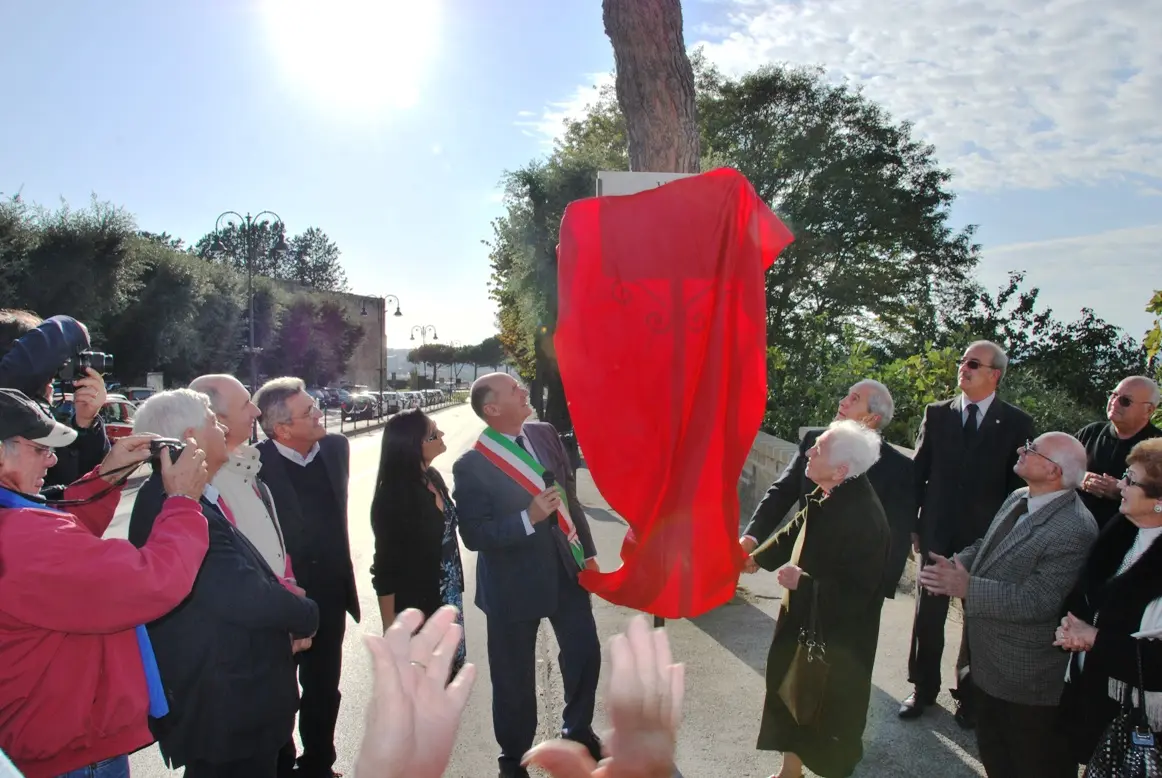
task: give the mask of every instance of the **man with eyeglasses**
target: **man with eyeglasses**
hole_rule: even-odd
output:
[[[1162,436],[1162,431],[1150,421],[1159,406],[1159,385],[1146,376],[1131,376],[1122,380],[1110,395],[1107,404],[1107,421],[1093,423],[1082,428],[1076,436],[1085,447],[1087,454],[1087,471],[1080,487],[1082,499],[1100,527],[1117,514],[1121,498],[1118,481],[1127,468],[1126,459],[1131,449],[1140,441]]]
[[[978,725],[976,731],[981,760],[988,776],[1027,776],[1039,778],[1076,778],[1078,769],[1058,724],[1059,706],[1068,658],[1048,637],[1056,631],[1065,599],[1085,562],[1099,529],[1076,491],[1085,473],[1086,453],[1079,441],[1063,432],[1051,432],[1023,444],[1014,470],[1028,485],[1013,492],[997,512],[985,536],[950,558],[934,554],[919,575],[920,586],[937,596],[962,598]]]
[[[358,623],[360,614],[348,534],[348,485],[351,453],[346,436],[325,432],[320,409],[300,378],[286,377],[269,380],[253,395],[267,439],[258,444],[261,466],[259,477],[270,490],[298,585],[319,605],[319,624],[310,648],[296,654],[302,691],[298,728],[304,751],[298,756],[293,739],[280,752],[278,773],[282,778],[330,778],[337,758],[334,742],[341,697],[339,688],[347,613]]]
[[[1022,482],[1014,472],[1020,446],[1033,436],[1033,420],[1028,414],[995,396],[1007,366],[1007,354],[995,343],[977,340],[964,353],[958,369],[958,385],[962,393],[955,398],[927,405],[917,440],[914,462],[919,512],[913,542],[922,569],[938,557],[947,557],[983,538],[999,507]],[[941,685],[941,668],[949,598],[919,586],[909,658],[909,679],[915,689],[902,703],[898,713],[901,720],[918,718],[926,707],[935,704]],[[956,721],[965,729],[975,726],[971,681],[965,663],[952,693],[957,702]]]

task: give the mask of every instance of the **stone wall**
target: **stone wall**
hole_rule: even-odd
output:
[[[740,505],[740,527],[745,526],[770,485],[786,467],[797,451],[797,444],[785,441],[760,431],[757,436],[743,469],[738,486]]]

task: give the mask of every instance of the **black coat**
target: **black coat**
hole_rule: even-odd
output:
[[[985,535],[1004,499],[1025,482],[1013,472],[1020,446],[1034,437],[1033,419],[1026,413],[994,396],[971,444],[965,444],[962,419],[962,394],[954,399],[928,404],[919,433],[914,457],[919,514],[916,528],[922,553],[935,552],[946,557],[970,545]]]
[[[371,570],[373,587],[377,596],[395,595],[395,611],[399,613],[408,608],[418,608],[428,617],[444,604],[441,595],[441,576],[445,515],[439,508],[432,493],[418,477],[409,481],[398,478],[389,479],[378,487],[372,506],[371,523],[375,540],[374,560]],[[451,502],[443,479],[435,469],[429,469],[429,476],[446,502]]]
[[[882,592],[885,597],[893,598],[912,547],[911,534],[915,526],[917,511],[913,461],[887,442],[881,442],[880,458],[866,474],[879,499],[891,531],[890,551],[884,571]],[[796,454],[776,481],[772,484],[743,532],[761,543],[772,534],[793,506],[805,507],[807,497],[817,486],[806,476],[807,454],[823,430],[813,430],[804,435]]]
[[[1083,669],[1079,668],[1076,654],[1071,657],[1070,678],[1063,693],[1062,718],[1076,760],[1080,763],[1088,762],[1102,733],[1117,714],[1119,706],[1109,695],[1109,678],[1137,684],[1137,647],[1141,648],[1145,687],[1147,691],[1162,692],[1162,640],[1135,640],[1131,635],[1139,630],[1144,611],[1152,601],[1162,597],[1162,541],[1155,541],[1139,559],[1120,575],[1114,576],[1137,536],[1137,528],[1119,513],[1102,528],[1075,587],[1066,600],[1064,610],[1093,625],[1097,613],[1098,637],[1092,650],[1087,652]]]
[[[339,582],[343,592],[344,608],[357,623],[360,619],[360,608],[350,551],[348,524],[348,489],[350,458],[350,443],[342,434],[328,433],[320,442],[319,454],[327,470],[337,503],[335,507],[341,526],[343,547],[346,551],[345,563],[335,569],[319,569],[323,565],[317,552],[321,545],[313,540],[321,532],[331,531],[330,526],[324,526],[319,517],[305,515],[291,480],[296,465],[287,461],[269,438],[258,444],[262,466],[258,476],[270,489],[275,505],[295,576],[300,585],[310,593],[315,582],[325,578]]]
[[[781,608],[766,666],[766,696],[758,744],[759,749],[796,752],[811,771],[826,778],[849,776],[862,757],[862,739],[870,697],[872,672],[878,640],[884,572],[889,552],[890,530],[877,495],[865,474],[836,487],[827,499],[809,498],[807,509],[771,538],[771,545],[755,554],[755,559],[764,569],[773,570],[790,562],[796,538],[806,525],[806,537],[798,564],[805,572],[797,589],[790,594],[789,610]],[[801,628],[807,625],[812,587],[817,590],[818,606],[817,622],[830,667],[819,721],[811,727],[798,726],[777,693],[791,665]]]
[[[149,722],[167,763],[174,768],[195,760],[222,763],[275,753],[291,739],[299,697],[291,638],[309,637],[317,630],[319,614],[315,602],[287,591],[256,549],[236,530],[212,502],[201,500],[209,531],[209,546],[190,595],[173,611],[147,626],[170,707],[167,717]],[[139,548],[146,540],[166,498],[157,472],[140,488],[130,520],[130,539]]]

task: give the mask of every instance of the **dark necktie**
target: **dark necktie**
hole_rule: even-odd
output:
[[[525,444],[525,440],[523,436],[517,436],[515,439],[516,444],[523,450],[527,453],[531,453]]]
[[[986,552],[990,552],[999,546],[1004,541],[1014,528],[1017,520],[1027,512],[1028,508],[1028,498],[1020,498],[1006,516],[1002,520]],[[982,553],[978,558],[983,560],[986,556]]]
[[[971,403],[966,407],[967,417],[964,425],[963,432],[965,440],[970,440],[974,438],[978,429],[977,417],[978,407],[975,403]]]

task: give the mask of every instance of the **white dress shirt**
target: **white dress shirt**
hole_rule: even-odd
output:
[[[978,431],[985,416],[995,397],[995,392],[975,403],[977,407],[976,416]],[[961,411],[962,421],[962,426],[966,425],[968,420],[968,405],[973,403],[967,396],[962,393],[961,399],[962,403]]]
[[[541,461],[535,452],[535,449],[528,437],[520,434],[525,449],[531,458],[540,465]],[[535,531],[527,509],[521,512],[521,519],[526,531],[526,535],[532,535]],[[509,435],[500,433],[507,439],[515,444],[518,436]]]
[[[308,452],[305,457],[297,451],[277,441],[273,441],[276,448],[285,458],[294,463],[304,467],[310,464],[321,449],[317,441]]]

